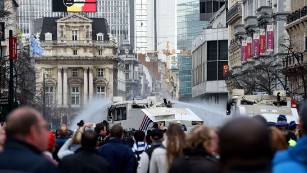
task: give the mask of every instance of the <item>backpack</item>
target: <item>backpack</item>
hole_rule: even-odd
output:
[[[162,148],[166,149],[166,147],[162,144],[160,145],[154,145],[144,151],[145,153],[146,151],[146,155],[147,154],[149,158],[149,162],[150,163],[151,158],[153,151],[157,148]],[[149,163],[148,165],[148,171],[147,172],[149,173],[149,169],[150,165]]]

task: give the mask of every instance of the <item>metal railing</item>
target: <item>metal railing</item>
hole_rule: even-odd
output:
[[[241,3],[236,2],[228,11],[226,14],[226,21],[229,22],[229,20],[233,18],[238,15],[238,16],[242,16],[242,12]]]
[[[288,24],[307,15],[307,6],[302,7],[304,8],[298,10],[287,16],[287,22]]]

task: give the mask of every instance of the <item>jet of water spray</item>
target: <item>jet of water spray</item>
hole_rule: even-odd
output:
[[[70,127],[70,129],[77,129],[77,124],[80,120],[84,120],[84,122],[98,123],[103,121],[107,119],[108,109],[111,106],[112,102],[110,99],[100,99],[96,98],[89,102],[89,103],[81,112],[80,114],[79,114],[74,118]]]

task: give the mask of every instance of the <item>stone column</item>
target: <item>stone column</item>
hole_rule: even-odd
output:
[[[86,105],[88,101],[88,67],[84,67],[84,102],[83,100],[84,103],[82,104]]]
[[[61,107],[63,103],[62,102],[62,68],[58,68],[58,72],[57,83],[57,104],[60,108]]]
[[[68,106],[68,91],[67,76],[67,67],[64,67],[63,70],[64,71],[63,76],[63,95],[64,93],[63,102],[63,106],[66,107]]]
[[[93,68],[89,68],[89,101],[91,101],[93,97],[94,88],[93,84],[94,86],[93,81]]]

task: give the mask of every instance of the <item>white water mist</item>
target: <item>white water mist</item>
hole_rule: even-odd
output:
[[[77,124],[80,120],[84,120],[84,122],[98,123],[103,121],[107,119],[108,112],[108,108],[110,107],[112,103],[110,99],[100,99],[96,98],[91,101],[88,104],[85,108],[85,109],[81,111],[81,113],[76,116],[73,120],[70,126],[70,129],[75,129],[77,128]]]

